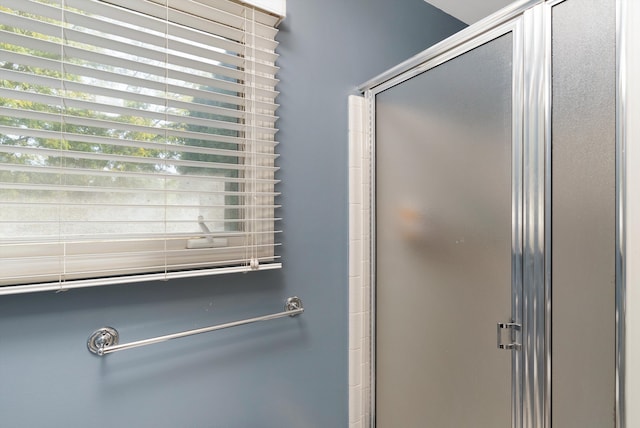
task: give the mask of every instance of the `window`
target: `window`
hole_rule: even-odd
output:
[[[281,267],[275,249],[277,245],[275,136],[276,32],[277,17],[243,4],[225,0],[0,0],[0,283],[2,292],[30,291]]]

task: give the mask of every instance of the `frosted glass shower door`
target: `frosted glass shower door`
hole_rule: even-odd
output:
[[[507,33],[375,95],[375,184],[376,188],[375,257],[375,419],[377,428],[511,428],[513,391],[512,365],[520,351],[498,350],[496,339],[496,323],[514,321],[513,311],[519,291],[512,286],[516,255],[512,258],[512,237],[517,231],[514,207],[519,193],[513,190],[514,167],[512,142],[513,36]]]

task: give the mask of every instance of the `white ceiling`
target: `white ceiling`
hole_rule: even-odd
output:
[[[514,1],[515,0],[426,0],[427,2],[466,23],[471,24],[495,12]]]

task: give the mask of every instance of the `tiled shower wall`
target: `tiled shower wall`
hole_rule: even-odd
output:
[[[365,97],[349,96],[349,271],[349,428],[364,428],[370,426],[370,344],[371,333],[370,310],[370,169],[369,130]]]

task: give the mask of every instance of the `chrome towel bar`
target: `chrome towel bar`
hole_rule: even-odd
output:
[[[100,356],[124,350],[163,342],[174,339],[228,328],[263,321],[271,320],[288,316],[293,317],[304,312],[302,301],[296,296],[288,298],[285,302],[285,311],[283,312],[258,317],[214,326],[200,328],[153,338],[123,344],[119,344],[119,334],[117,330],[111,327],[104,327],[97,330],[88,337],[87,346],[89,351],[94,354]]]

